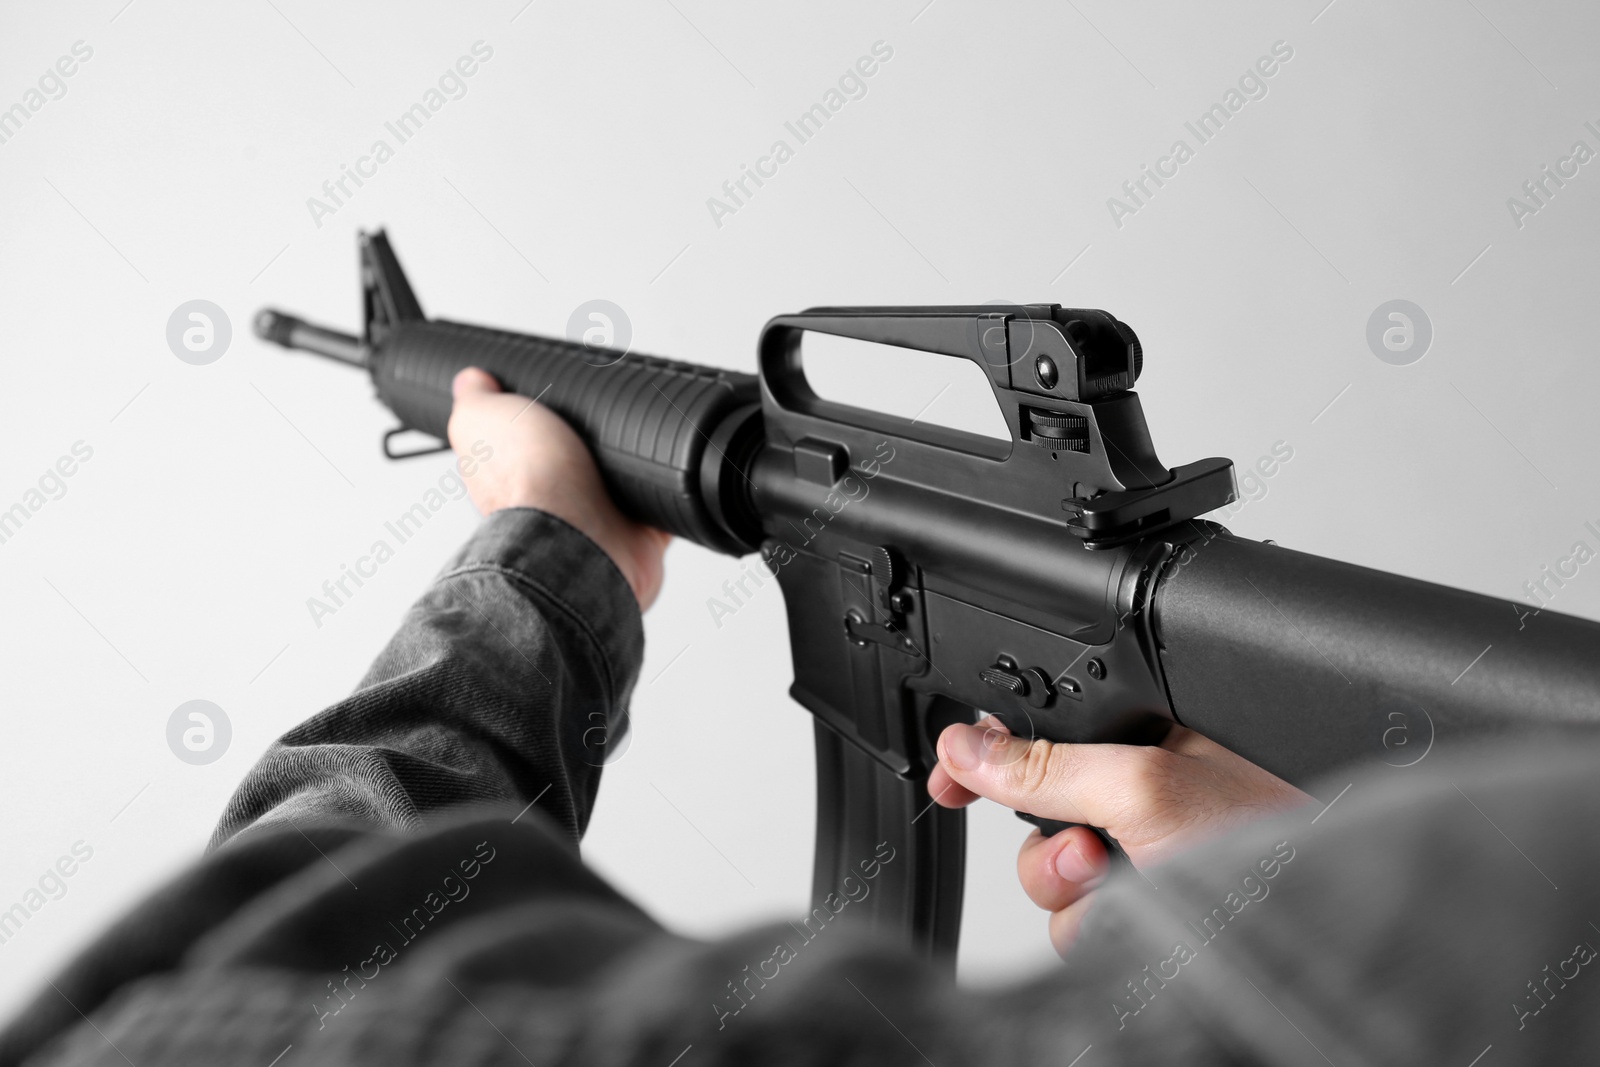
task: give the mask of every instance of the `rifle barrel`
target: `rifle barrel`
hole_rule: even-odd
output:
[[[336,361],[363,368],[369,365],[368,350],[360,338],[306,322],[296,317],[271,309],[264,309],[255,316],[254,327],[257,336],[289,349],[309,352]]]

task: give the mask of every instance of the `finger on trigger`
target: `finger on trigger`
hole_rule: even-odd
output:
[[[978,795],[954,780],[942,764],[938,762],[930,773],[928,783],[928,794],[942,806],[948,808],[964,808],[979,799]],[[987,713],[976,725],[978,729],[993,730],[1009,735],[1010,731],[1001,720]]]
[[[1111,744],[1070,744],[1018,738],[998,730],[955,724],[942,731],[937,746],[941,763],[954,780],[971,791],[1013,809],[1060,821],[1105,827],[1115,833],[1120,825],[1156,800],[1144,786],[1160,768],[1152,760],[1172,755],[1161,750]]]
[[[964,808],[978,799],[977,795],[953,780],[942,765],[936,765],[929,774],[927,790],[932,801],[947,809]]]

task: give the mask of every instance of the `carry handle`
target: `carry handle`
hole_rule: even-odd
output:
[[[968,360],[984,371],[1015,444],[1026,433],[1021,411],[1025,403],[1070,405],[1090,402],[1131,388],[1143,363],[1139,343],[1131,330],[1104,311],[1063,309],[1057,305],[990,305],[971,306],[819,308],[771,319],[762,333],[759,355],[769,415],[798,414],[991,459],[1004,459],[1012,448],[981,435],[929,425],[819,397],[806,379],[802,350],[802,336],[809,331]]]

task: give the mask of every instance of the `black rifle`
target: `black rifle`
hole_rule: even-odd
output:
[[[1106,312],[1045,305],[818,309],[771,319],[759,338],[759,377],[425,317],[383,232],[360,238],[366,329],[359,339],[264,309],[254,323],[261,338],[364,367],[401,425],[383,440],[409,429],[444,438],[455,372],[475,365],[565,417],[589,445],[618,505],[632,517],[725,554],[761,553],[785,594],[794,666],[793,698],[815,715],[819,815],[813,890],[820,901],[886,842],[895,852],[855,911],[929,956],[954,957],[963,889],[964,815],[929,803],[925,787],[940,729],[987,709],[1017,734],[1059,741],[1154,742],[1175,719],[1297,785],[1351,763],[1411,764],[1439,741],[1600,725],[1600,624],[1237,538],[1200,516],[1236,499],[1231,462],[1213,458],[1169,469],[1157,460],[1134,386],[1143,358],[1134,332]],[[806,330],[973,360],[987,376],[1013,438],[1007,443],[823,400],[807,384],[799,354]]]

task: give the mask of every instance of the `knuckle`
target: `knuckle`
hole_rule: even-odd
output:
[[[1055,754],[1059,751],[1050,741],[1035,739],[1028,743],[1013,767],[1013,776],[1016,787],[1023,793],[1029,795],[1044,793],[1051,788],[1056,774],[1060,772],[1062,760]]]

